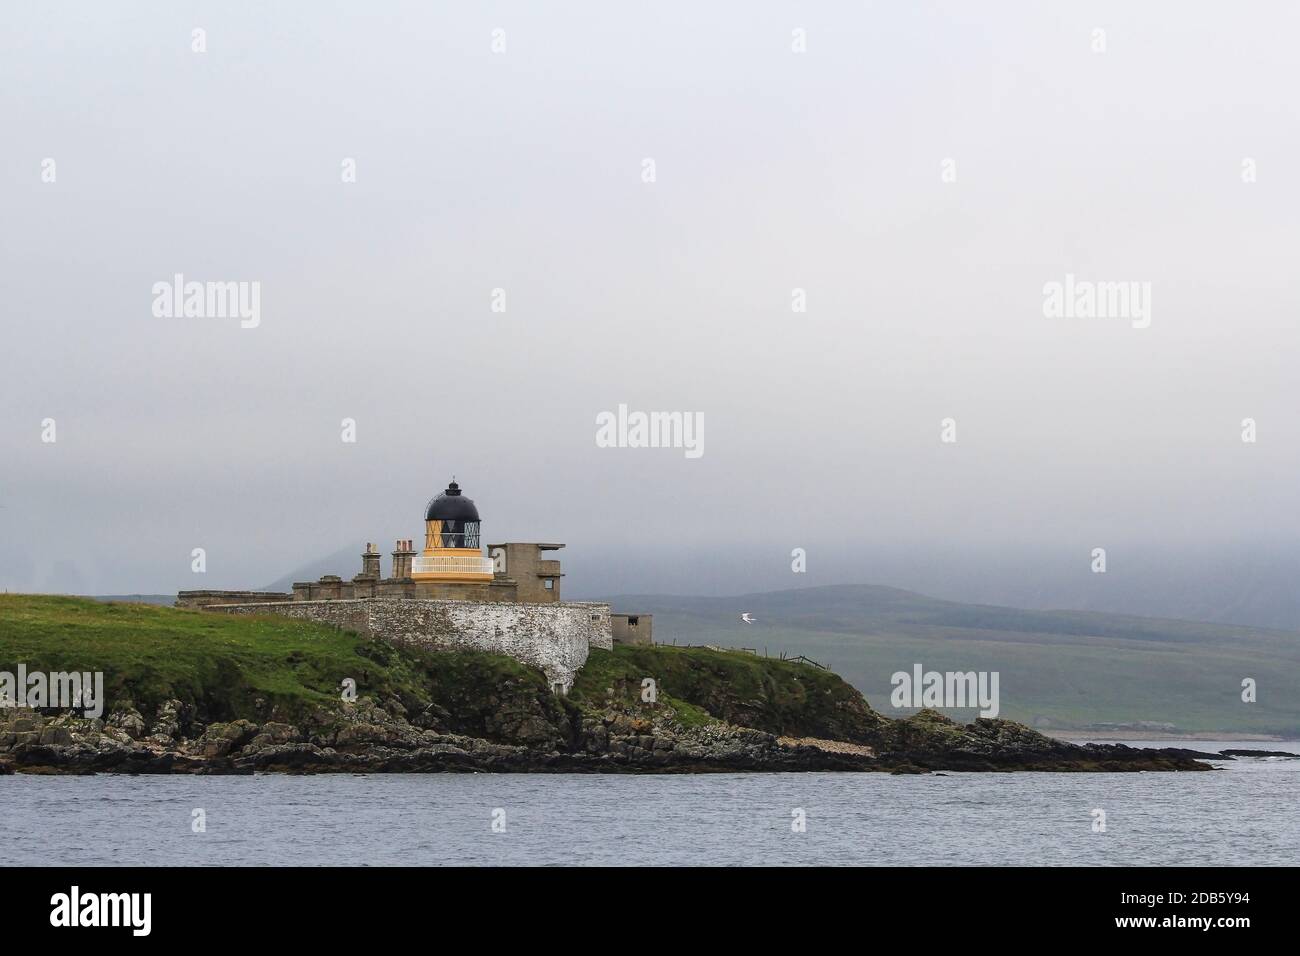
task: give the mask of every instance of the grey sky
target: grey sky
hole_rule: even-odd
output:
[[[455,474],[480,507],[488,540],[565,540],[566,586],[582,591],[737,590],[842,580],[885,581],[943,592],[943,575],[905,572],[961,553],[971,575],[991,553],[1010,579],[1045,553],[1085,570],[1091,547],[1157,550],[1296,541],[1298,243],[1297,7],[1279,2],[1234,10],[1215,3],[668,4],[181,3],[7,3],[0,15],[0,587],[101,593],[260,585],[336,549],[421,535],[422,505]],[[1152,323],[1043,317],[1043,285],[1069,273],[1086,280],[1151,282]],[[178,272],[193,280],[261,282],[261,321],[154,318],[151,287]],[[618,407],[703,413],[706,451],[596,448],[595,415]],[[809,575],[788,573],[792,547],[809,550]],[[208,550],[208,575],[189,573],[193,547]],[[942,418],[957,419],[957,444],[938,441]],[[791,313],[791,289],[807,289],[808,312]],[[1239,440],[1244,417],[1258,420],[1258,443]],[[357,443],[340,441],[342,418],[357,419]],[[807,53],[791,53],[792,29],[807,30]],[[356,158],[357,182],[340,182],[343,158]],[[57,420],[57,443],[41,443],[44,418]],[[193,28],[206,29],[207,53],[191,52]],[[42,159],[56,160],[57,181],[41,182]],[[496,287],[508,294],[505,314],[489,309]],[[1244,158],[1257,163],[1258,182],[1242,183]],[[655,159],[657,182],[641,181],[644,158]],[[956,160],[956,182],[940,181],[945,158]],[[1106,52],[1093,53],[1093,29],[1106,30]],[[506,53],[490,50],[495,28],[505,30]]]

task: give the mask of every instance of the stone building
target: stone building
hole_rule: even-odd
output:
[[[367,542],[359,573],[348,579],[328,574],[315,581],[293,583],[291,592],[181,590],[176,605],[229,614],[277,614],[332,623],[382,641],[435,647],[472,647],[504,653],[544,670],[556,691],[567,692],[590,647],[610,648],[614,642],[650,644],[649,615],[612,615],[608,604],[560,601],[560,583],[563,576],[559,560],[546,556],[563,548],[564,544],[507,542],[488,546],[489,556],[483,554],[480,514],[454,480],[425,507],[424,548],[417,552],[411,539],[398,539],[391,555],[391,574],[383,578],[380,551]]]
[[[653,616],[648,614],[611,613],[612,640],[617,644],[642,645],[653,645],[652,626]]]
[[[559,560],[544,557],[545,553],[561,550],[566,545],[555,543],[507,543],[488,546],[495,572],[504,574],[516,583],[518,600],[537,603],[552,603],[560,601],[560,580],[563,576]]]

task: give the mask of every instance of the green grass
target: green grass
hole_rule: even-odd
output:
[[[687,727],[707,722],[711,717],[773,733],[847,740],[864,740],[880,721],[859,694],[836,674],[803,664],[762,658],[746,653],[695,648],[616,646],[612,651],[593,649],[570,694],[570,699],[581,706],[600,707],[613,690],[614,699],[625,705],[639,701],[645,677],[655,679],[660,705],[670,707]]]
[[[208,721],[264,714],[275,707],[287,717],[340,697],[340,682],[349,677],[356,681],[359,694],[417,701],[428,700],[427,660],[328,626],[276,617],[236,617],[134,604],[101,603],[86,599],[48,596],[0,595],[0,670],[15,671],[18,664],[25,664],[29,671],[104,671],[107,706],[129,701],[149,716],[161,701],[174,698],[197,705]]]
[[[1041,727],[1067,728],[1102,722],[1168,721],[1184,732],[1244,732],[1300,736],[1300,634],[1093,614],[1034,612],[966,607],[887,589],[817,588],[744,599],[759,623],[739,624],[735,599],[674,598],[623,600],[620,605],[655,614],[656,638],[807,654],[835,672],[740,653],[658,646],[593,650],[571,694],[571,705],[599,711],[612,687],[619,704],[637,704],[644,677],[656,678],[662,702],[688,727],[719,718],[776,733],[860,740],[873,718],[849,681],[885,716],[901,716],[889,706],[890,675],[920,662],[929,670],[999,670],[1002,716]],[[285,719],[339,698],[339,683],[351,676],[364,696],[398,698],[412,710],[434,701],[456,714],[453,729],[507,739],[543,733],[538,722],[560,722],[541,673],[502,655],[402,650],[322,625],[274,616],[236,617],[159,607],[52,596],[0,595],[0,669],[104,671],[108,706],[129,702],[151,717],[159,702],[173,698],[197,705],[202,720],[266,719],[272,710]],[[1258,680],[1259,703],[1240,701],[1241,678]]]
[[[414,715],[432,703],[440,727],[504,742],[560,745],[581,712],[602,716],[607,708],[645,714],[640,697],[644,677],[657,680],[659,707],[667,707],[678,723],[691,728],[719,719],[776,733],[860,741],[879,722],[858,693],[834,674],[805,665],[758,658],[744,653],[661,647],[619,647],[611,651],[593,649],[568,699],[554,697],[542,672],[503,655],[475,651],[431,652],[395,647],[328,626],[274,615],[245,617],[67,597],[0,595],[0,670],[14,671],[21,662],[31,671],[103,671],[108,713],[127,703],[151,718],[162,701],[177,699],[196,706],[199,721],[275,718],[292,722],[340,699],[340,682],[353,677],[359,694],[382,700],[395,696]]]

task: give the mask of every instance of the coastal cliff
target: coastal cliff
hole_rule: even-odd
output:
[[[981,719],[963,726],[931,710],[903,720],[886,719],[838,675],[808,665],[704,648],[632,647],[593,651],[567,698],[553,694],[542,671],[499,654],[394,647],[320,624],[269,617],[228,618],[180,610],[67,598],[0,595],[0,671],[101,671],[105,675],[101,717],[9,706],[0,710],[0,773],[456,772],[608,772],[865,771],[917,773],[939,770],[1134,771],[1209,769],[1187,751],[1068,745],[1010,721]]]

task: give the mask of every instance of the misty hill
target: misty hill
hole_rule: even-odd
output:
[[[1058,608],[1300,631],[1300,591],[1292,584],[1300,575],[1300,545],[1268,543],[1194,548],[1130,546],[1110,552],[1112,563],[1122,554],[1122,564],[1103,576],[1080,571],[1079,555],[1040,548],[1009,553],[955,550],[941,554],[922,548],[913,551],[857,545],[843,551],[820,551],[819,566],[844,568],[848,579],[807,577],[808,584],[830,585],[869,580],[924,594],[936,594],[957,603],[1045,610]],[[707,578],[679,566],[665,554],[646,551],[613,554],[577,547],[564,555],[566,596],[582,600],[608,594],[673,592],[700,595],[720,595],[785,589],[791,580],[788,556],[783,550],[760,560],[750,549],[711,550],[696,557],[712,564]],[[360,570],[361,533],[356,540],[326,556],[306,561],[261,589],[287,591],[294,581],[317,580],[323,573],[350,577]],[[260,583],[237,575],[211,585],[245,589]]]
[[[330,555],[308,562],[259,589],[266,591],[287,592],[291,591],[293,583],[297,582],[318,580],[322,575],[333,574],[349,579],[361,570],[361,547],[352,546],[340,550]],[[389,570],[386,557],[384,563],[385,573]]]
[[[1085,729],[1105,725],[1171,725],[1178,732],[1241,732],[1300,736],[1300,633],[1093,612],[1028,610],[945,601],[894,588],[864,585],[839,585],[720,598],[659,595],[618,596],[609,599],[618,610],[653,614],[656,641],[754,648],[758,653],[804,655],[832,668],[864,692],[873,707],[888,715],[898,715],[890,706],[891,674],[922,664],[927,671],[999,671],[1002,716],[1047,729]],[[1241,681],[1249,676],[1258,682],[1257,703],[1241,702]],[[741,613],[749,612],[756,623],[742,623]]]

